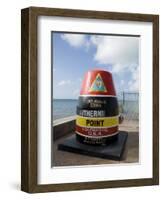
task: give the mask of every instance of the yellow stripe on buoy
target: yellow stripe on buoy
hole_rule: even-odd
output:
[[[119,116],[110,117],[98,118],[89,118],[85,117],[77,116],[76,120],[76,124],[79,126],[86,127],[110,127],[117,126],[119,123]]]

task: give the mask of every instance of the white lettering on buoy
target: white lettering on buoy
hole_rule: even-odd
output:
[[[80,114],[80,116],[93,117],[105,117],[105,111],[103,110],[80,110],[79,116]]]

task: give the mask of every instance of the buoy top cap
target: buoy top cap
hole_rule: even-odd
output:
[[[111,73],[107,71],[99,69],[95,69],[93,70],[89,70],[85,75],[82,83],[82,87],[80,93],[80,95],[89,95],[87,96],[96,95],[105,95],[116,96],[115,88],[114,85]]]
[[[101,72],[99,73],[103,72],[110,73],[108,74],[112,75],[111,72],[110,72],[106,70],[102,70],[97,68],[98,69],[94,69],[87,71],[87,73],[92,72],[90,73],[95,72]]]

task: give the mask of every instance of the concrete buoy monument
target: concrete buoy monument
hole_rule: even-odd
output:
[[[112,76],[111,72],[100,70],[91,70],[86,73],[82,83],[80,94],[78,101],[77,111],[76,126],[76,138],[79,142],[87,144],[96,145],[105,145],[117,139],[119,132],[118,133],[119,117],[118,102]]]
[[[101,70],[91,70],[86,73],[83,80],[79,98],[78,97],[77,114],[75,128],[74,132],[67,136],[58,146],[59,150],[82,154],[89,156],[93,156],[108,159],[117,160],[121,160],[125,147],[128,135],[128,132],[118,130],[119,124],[119,113],[118,102],[113,81],[112,74],[109,72]]]

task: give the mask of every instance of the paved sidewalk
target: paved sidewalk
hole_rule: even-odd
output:
[[[63,141],[63,139],[67,137],[68,136],[65,136],[56,140],[54,143],[53,148],[53,154],[52,159],[53,157],[52,164],[54,166],[70,166],[89,165],[109,164],[126,163],[132,163],[139,162],[139,128],[138,121],[125,121],[119,126],[120,128],[119,129],[124,131],[128,131],[128,137],[125,151],[123,156],[123,160],[121,161],[116,161],[94,157],[84,155],[73,153],[62,151],[57,149],[57,145]],[[71,133],[68,135],[73,134],[75,133]]]

